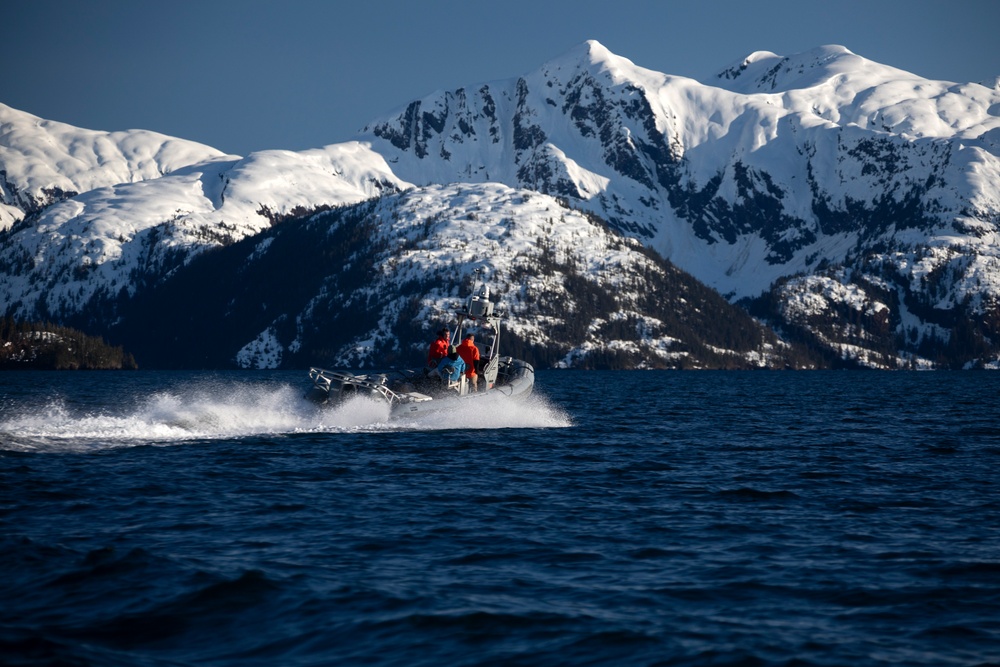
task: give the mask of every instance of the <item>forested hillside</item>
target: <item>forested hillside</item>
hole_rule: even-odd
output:
[[[109,345],[101,338],[87,335],[78,330],[49,323],[18,322],[9,317],[0,319],[0,370],[83,370],[136,369],[137,365],[132,355],[124,351],[122,347]]]

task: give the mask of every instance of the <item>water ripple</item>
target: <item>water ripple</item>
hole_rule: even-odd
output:
[[[295,374],[10,374],[0,405],[0,663],[14,665],[461,665],[614,664],[979,665],[1000,663],[1000,522],[997,375],[876,373],[541,373],[539,401],[490,419],[461,415],[433,424],[389,424],[371,405],[326,414],[302,402]]]

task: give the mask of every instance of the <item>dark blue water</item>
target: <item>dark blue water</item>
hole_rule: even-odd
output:
[[[0,664],[15,665],[977,665],[1000,664],[1000,373],[885,373],[539,372],[540,401],[515,409],[500,407],[425,423],[386,424],[379,407],[361,404],[326,414],[303,402],[302,373],[137,373],[0,374]]]

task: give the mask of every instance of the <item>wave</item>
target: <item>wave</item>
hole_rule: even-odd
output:
[[[246,383],[213,383],[208,385],[174,388],[124,397],[107,394],[106,404],[82,408],[72,405],[67,397],[58,397],[36,406],[20,406],[15,414],[0,418],[0,450],[19,451],[82,451],[112,447],[173,444],[194,441],[311,433],[355,433],[412,430],[525,428],[557,428],[571,426],[570,417],[538,395],[516,404],[502,396],[486,405],[464,406],[428,419],[390,420],[387,404],[359,397],[332,408],[321,408],[303,398],[300,390],[289,385],[270,386]]]
[[[537,392],[522,400],[512,400],[502,395],[486,397],[448,411],[422,417],[393,420],[392,425],[393,429],[414,430],[442,430],[461,429],[465,430],[519,428],[566,428],[572,426],[572,420],[563,410],[550,403],[547,398]]]

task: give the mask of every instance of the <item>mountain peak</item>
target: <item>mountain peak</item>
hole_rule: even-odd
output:
[[[615,74],[621,74],[638,68],[631,60],[615,54],[597,40],[587,40],[572,48],[560,56],[548,62],[542,67],[542,71],[556,71],[566,69],[574,70],[589,69],[594,72],[605,71]]]
[[[550,62],[558,62],[587,63],[594,64],[606,61],[618,57],[597,40],[590,39],[579,43],[567,51]]]
[[[597,63],[606,62],[610,60],[619,58],[602,44],[596,40],[587,40],[579,46],[589,57],[591,63]]]
[[[731,91],[745,94],[786,92],[790,90],[809,88],[824,84],[839,75],[850,75],[864,78],[872,85],[891,80],[912,79],[917,77],[907,72],[868,60],[839,45],[826,45],[788,56],[780,56],[768,51],[757,51],[724,69],[715,76],[716,84]]]

